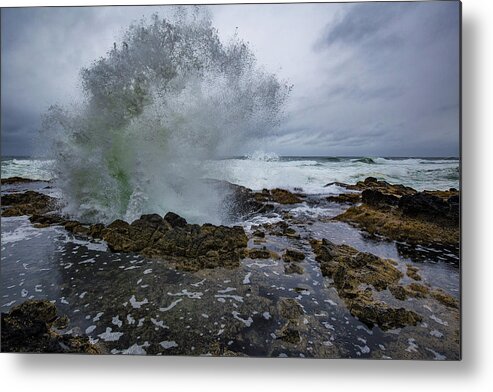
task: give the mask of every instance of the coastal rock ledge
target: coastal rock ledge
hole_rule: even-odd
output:
[[[188,224],[185,219],[170,211],[163,217],[156,214],[144,215],[130,224],[121,220],[115,221],[100,231],[100,237],[107,242],[110,249],[116,252],[137,252],[149,257],[171,257],[176,263],[178,268],[185,270],[194,271],[205,268],[226,267],[238,267],[240,258],[245,255],[248,239],[242,227],[237,226],[233,227],[217,226],[210,224],[199,225],[195,224]],[[97,229],[94,224],[89,230],[94,237],[98,237]]]
[[[68,318],[65,316],[60,317],[54,304],[46,300],[29,300],[12,308],[9,313],[1,313],[1,352],[7,352],[72,353],[101,354],[105,353],[103,348],[99,345],[91,343],[88,337],[82,336],[75,336],[68,334],[61,334],[58,329],[64,329],[68,323]]]

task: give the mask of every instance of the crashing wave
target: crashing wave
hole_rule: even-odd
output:
[[[174,17],[164,18],[155,15],[149,20],[144,19],[131,25],[123,36],[122,42],[80,73],[85,100],[69,107],[52,106],[44,118],[43,129],[51,141],[57,179],[66,203],[66,212],[82,220],[108,222],[117,218],[131,220],[144,213],[174,211],[194,222],[220,222],[223,215],[222,194],[199,180],[205,176],[203,161],[222,156],[231,156],[249,140],[261,137],[278,125],[290,87],[259,67],[249,46],[235,35],[229,43],[222,43],[205,7],[177,7]]]

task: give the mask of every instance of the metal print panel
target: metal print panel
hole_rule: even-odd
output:
[[[460,3],[453,1],[417,2],[216,5],[204,6],[2,8],[1,13],[1,274],[1,352],[37,352],[103,354],[448,360],[460,360]]]

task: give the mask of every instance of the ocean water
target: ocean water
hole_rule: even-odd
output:
[[[333,186],[325,187],[330,182],[342,182],[351,184],[370,176],[393,183],[397,183],[412,187],[418,190],[445,190],[451,188],[459,188],[459,160],[455,158],[418,158],[346,157],[281,157],[271,153],[257,152],[249,156],[205,161],[204,177],[227,181],[256,190],[266,188],[270,189],[278,187],[293,190],[301,190],[308,194],[327,194],[340,193],[341,189]],[[1,178],[17,176],[41,180],[49,180],[54,179],[53,169],[54,161],[24,157],[20,158],[4,157],[1,163]]]

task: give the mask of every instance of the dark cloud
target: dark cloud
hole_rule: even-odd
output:
[[[382,3],[366,4],[362,3],[352,6],[351,10],[343,15],[339,22],[327,26],[327,31],[321,41],[320,45],[345,44],[368,44],[375,48],[376,45],[383,46],[396,46],[404,39],[396,32],[391,30],[391,26],[400,15],[403,8],[401,4],[395,3]],[[405,6],[411,8],[415,6],[413,3]]]
[[[286,110],[286,117],[281,127],[260,140],[244,145],[237,153],[247,153],[256,148],[267,149],[281,154],[413,156],[458,155],[459,145],[459,3],[452,1],[319,4],[210,6],[214,22],[224,40],[230,38],[238,27],[238,34],[250,43],[260,63],[294,85]],[[3,9],[1,22],[2,34],[2,155],[34,153],[39,145],[37,137],[41,116],[52,103],[66,104],[79,98],[79,71],[110,49],[121,33],[132,21],[155,12],[163,14],[170,11],[169,7],[89,7],[85,8],[49,8]]]

